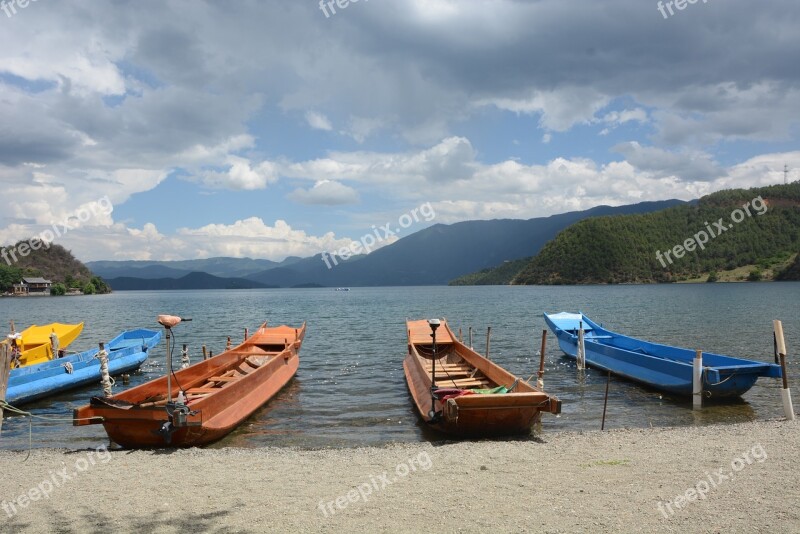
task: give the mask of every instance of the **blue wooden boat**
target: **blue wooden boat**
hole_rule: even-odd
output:
[[[544,314],[545,321],[557,337],[561,350],[570,358],[577,358],[578,330],[584,328],[585,364],[672,394],[692,396],[693,387],[693,370],[694,350],[652,343],[606,330],[581,313]],[[753,386],[759,377],[781,378],[782,374],[780,365],[703,352],[702,356],[703,370],[703,392],[712,399],[741,396]]]
[[[91,383],[99,383],[101,378],[100,361],[96,357],[100,349],[94,348],[83,352],[37,364],[11,370],[6,395],[6,399],[9,404],[18,405],[36,400]],[[148,357],[148,352],[157,345],[161,338],[161,331],[137,329],[121,333],[106,344],[109,374],[113,376],[132,371],[140,367]]]

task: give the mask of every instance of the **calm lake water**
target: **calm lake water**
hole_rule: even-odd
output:
[[[782,319],[790,355],[790,381],[799,375],[796,355],[800,349],[800,283],[733,284],[560,287],[430,287],[354,288],[347,293],[326,289],[282,289],[239,291],[120,292],[103,296],[48,298],[0,299],[0,322],[5,329],[12,318],[18,327],[53,322],[86,323],[82,336],[69,349],[85,350],[118,334],[121,330],[142,327],[156,328],[156,315],[168,313],[194,318],[175,329],[177,343],[188,343],[193,360],[201,356],[202,344],[220,353],[228,335],[240,342],[245,326],[252,330],[265,320],[272,325],[309,323],[297,377],[277,396],[236,431],[213,447],[244,446],[344,447],[442,439],[420,423],[406,388],[401,362],[406,354],[405,318],[447,317],[454,330],[475,328],[475,346],[483,353],[487,325],[492,327],[491,358],[525,379],[537,370],[541,332],[545,327],[541,312],[580,311],[613,330],[654,341],[772,362],[772,319]],[[764,378],[739,401],[692,411],[690,401],[679,400],[612,377],[606,428],[693,425],[763,420],[783,416],[777,382]],[[562,356],[549,332],[544,388],[564,401],[561,416],[544,414],[541,432],[600,429],[606,376],[590,368],[580,377],[573,362]],[[33,446],[81,448],[107,441],[101,425],[75,428],[67,422],[35,421],[33,427]],[[100,392],[99,384],[24,406],[37,415],[70,418],[72,410]],[[28,447],[28,418],[5,417],[0,449],[20,449]],[[133,386],[165,373],[164,340],[141,369],[130,378]]]

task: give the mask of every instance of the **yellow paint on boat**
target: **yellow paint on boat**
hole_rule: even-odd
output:
[[[21,338],[17,341],[22,343],[22,349],[20,359],[20,367],[42,363],[53,359],[53,353],[50,340],[50,334],[54,332],[59,339],[59,349],[65,349],[77,338],[82,331],[84,323],[72,324],[51,323],[51,324],[39,326],[33,325],[21,332]],[[2,343],[8,343],[7,339]]]

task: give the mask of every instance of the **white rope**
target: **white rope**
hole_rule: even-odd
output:
[[[74,369],[72,363],[70,362],[64,362],[66,363],[62,364],[62,368],[63,366],[68,374],[73,374]]]
[[[184,347],[181,352],[181,368],[184,369],[190,366],[191,364],[188,352],[188,348]]]
[[[51,345],[52,353],[52,358],[56,360],[59,356],[60,343],[57,335],[53,331],[49,337]]]
[[[99,351],[96,357],[100,360],[101,383],[105,397],[112,397],[112,381],[109,374],[107,353],[104,349]]]

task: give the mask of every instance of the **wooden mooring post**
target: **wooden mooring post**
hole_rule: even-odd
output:
[[[795,415],[788,383],[788,379],[786,361],[786,357],[787,353],[781,320],[773,320],[774,330],[774,337],[780,362],[782,373],[782,387],[781,394],[785,416],[789,420],[795,420]]]
[[[491,326],[489,326],[487,330],[486,345],[486,350],[485,355],[486,359],[490,359],[490,348],[491,330]]]
[[[7,388],[11,367],[12,356],[9,344],[2,344],[0,347],[0,401],[5,401],[6,397]],[[0,405],[0,432],[2,431],[3,413],[2,405]]]
[[[547,337],[547,331],[545,328],[542,333],[541,345],[540,354],[540,362],[538,371],[537,382],[537,387],[543,390],[544,386],[543,380],[545,368],[546,341]]]
[[[579,324],[579,325],[576,361],[578,371],[584,370],[586,366],[586,361],[584,335],[584,331],[582,321]]]

